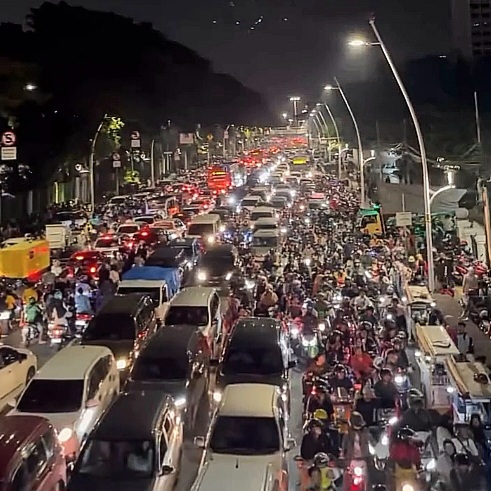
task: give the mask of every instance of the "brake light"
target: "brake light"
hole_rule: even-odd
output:
[[[144,236],[148,236],[148,232],[142,232],[142,234],[140,235]]]
[[[75,259],[80,261],[81,260],[85,259],[84,258],[83,256],[76,256]]]
[[[97,269],[95,268],[97,267],[91,267],[89,271],[91,272],[89,273],[95,273]]]

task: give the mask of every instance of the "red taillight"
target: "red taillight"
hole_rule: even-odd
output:
[[[84,258],[83,256],[76,256],[75,259],[80,261],[81,260],[85,259]]]
[[[90,314],[79,313],[81,314],[77,314],[77,319],[80,320],[90,320],[92,317],[92,315]]]
[[[144,236],[148,236],[148,232],[142,232],[142,234],[140,235]]]
[[[89,273],[95,273],[97,271],[96,267],[91,267],[89,271],[91,272]]]

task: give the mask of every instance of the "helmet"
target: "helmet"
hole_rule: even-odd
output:
[[[313,459],[313,464],[318,467],[327,467],[329,463],[329,457],[326,453],[322,452],[316,453]]]
[[[314,418],[309,421],[308,422],[305,428],[307,432],[308,431],[311,431],[314,427],[323,428],[323,425],[321,421],[317,419]]]
[[[457,453],[454,457],[454,464],[458,466],[470,466],[471,462],[469,456],[465,453]]]
[[[340,364],[338,364],[337,366],[336,364],[334,371],[336,374],[343,373],[346,375],[346,367],[344,365]]]
[[[350,425],[355,429],[361,429],[365,424],[364,418],[363,417],[359,412],[355,411],[351,414],[350,419]]]
[[[383,368],[380,372],[380,374],[381,378],[382,378],[387,375],[392,376],[392,372],[387,368]]]
[[[317,409],[313,414],[314,419],[316,420],[323,421],[328,420],[328,416],[327,412],[323,409]]]
[[[415,437],[416,433],[410,428],[407,426],[400,428],[396,433],[396,438],[400,440],[407,440]]]
[[[408,395],[408,403],[409,407],[422,406],[424,402],[424,395],[417,389],[413,388],[409,390]]]
[[[415,260],[414,256],[409,256],[408,261],[410,263],[414,263],[415,261]]]

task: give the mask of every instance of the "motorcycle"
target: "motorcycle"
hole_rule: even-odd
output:
[[[87,313],[77,313],[76,316],[75,323],[76,335],[79,334],[83,334],[89,323],[92,319],[93,318],[93,314]]]
[[[344,478],[348,479],[348,484],[347,488],[351,491],[367,491],[368,487],[368,471],[366,462],[363,460],[352,460],[349,465],[345,472],[346,477]]]
[[[311,332],[309,333],[301,333],[301,338],[302,354],[307,357],[311,359],[315,358],[319,352],[319,341],[318,336],[316,332]]]
[[[52,322],[48,322],[48,337],[50,348],[61,349],[68,330],[67,326],[63,324]]]
[[[27,323],[21,327],[21,332],[23,345],[27,348],[34,342],[39,342],[40,335],[41,333],[39,329],[37,324],[33,323]]]

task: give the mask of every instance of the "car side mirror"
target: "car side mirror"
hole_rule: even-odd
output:
[[[196,436],[193,441],[194,445],[198,448],[205,448],[205,438],[202,436]]]
[[[289,451],[296,447],[297,445],[297,443],[295,439],[293,438],[287,438],[285,444],[285,451]]]
[[[88,409],[96,407],[100,404],[100,401],[94,398],[92,399],[87,400],[85,407]]]
[[[169,475],[175,472],[175,468],[173,466],[167,465],[163,465],[160,472],[160,475],[164,476]]]

